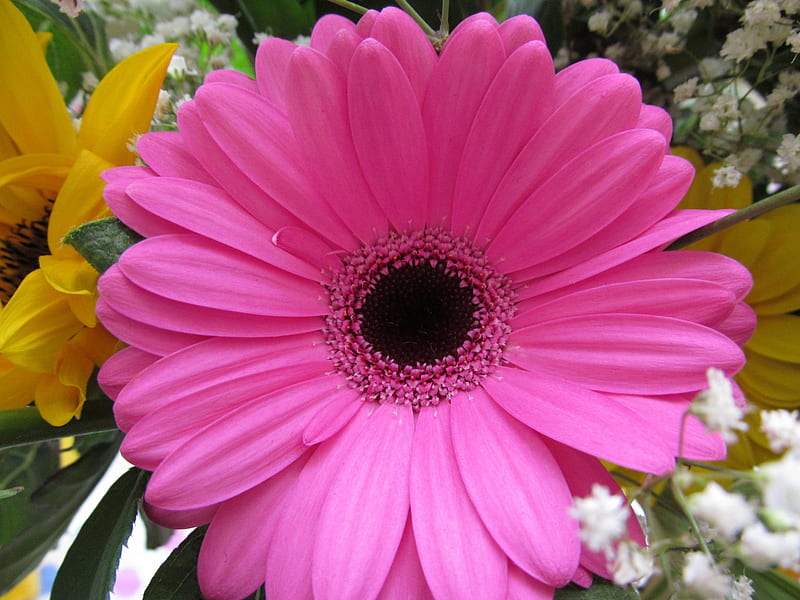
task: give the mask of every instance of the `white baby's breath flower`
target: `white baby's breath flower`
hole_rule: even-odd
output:
[[[789,568],[796,565],[800,558],[800,532],[794,530],[776,533],[768,531],[762,523],[758,522],[749,526],[745,529],[737,546],[737,552],[741,559],[749,566],[758,570],[765,570],[777,566]]]
[[[731,383],[722,371],[712,367],[707,370],[707,376],[709,388],[699,393],[692,402],[690,412],[699,417],[710,431],[720,432],[729,444],[737,439],[734,431],[746,431],[749,426],[741,420],[745,412],[736,404]]]
[[[612,495],[607,487],[594,483],[590,497],[574,498],[574,506],[570,508],[569,512],[572,517],[579,521],[581,538],[592,551],[605,551],[608,556],[611,551],[611,544],[625,533],[629,510],[626,499],[620,495]]]
[[[697,17],[697,11],[693,9],[688,9],[684,10],[679,10],[669,17],[669,23],[675,32],[680,35],[685,35],[688,33]]]
[[[791,171],[796,171],[800,170],[800,135],[785,134],[777,150],[777,155]]]
[[[608,567],[612,574],[614,583],[620,585],[636,584],[640,586],[645,584],[653,572],[654,566],[653,558],[648,549],[628,540],[619,543],[614,559]]]
[[[728,492],[715,482],[710,482],[703,491],[689,496],[689,502],[690,508],[695,515],[708,524],[726,538],[731,540],[745,527],[755,522],[757,518],[753,506],[741,495]]]
[[[761,431],[766,435],[769,442],[770,448],[773,452],[778,452],[790,448],[800,450],[800,422],[798,422],[798,411],[776,410],[764,411],[760,412],[761,422]]]
[[[93,72],[89,71],[81,74],[82,83],[81,88],[88,92],[92,92],[96,88],[99,83],[97,76]]]
[[[786,39],[786,45],[790,46],[792,52],[796,54],[800,54],[800,30],[794,30]]]
[[[754,589],[752,585],[752,580],[746,576],[743,575],[735,579],[731,593],[731,600],[750,600],[754,592]]]
[[[788,452],[780,460],[762,464],[759,472],[763,475],[762,483],[763,501],[766,511],[771,513],[771,522],[779,522],[783,527],[800,529],[800,453]]]
[[[698,89],[698,77],[693,77],[685,82],[675,87],[674,92],[674,102],[679,103],[694,97],[696,96]]]
[[[714,170],[712,180],[712,184],[714,188],[734,187],[738,186],[741,180],[743,173],[732,165],[724,165]]]
[[[606,33],[612,17],[611,13],[604,10],[593,13],[588,19],[587,26],[590,31],[602,34]]]
[[[701,552],[691,552],[686,554],[684,567],[682,573],[682,581],[687,591],[694,596],[706,600],[725,600],[732,588],[732,581],[730,577],[724,574],[714,565],[706,554]]]
[[[164,120],[169,115],[171,102],[170,101],[170,94],[166,90],[160,89],[154,113],[154,120]]]
[[[715,131],[720,129],[722,124],[720,119],[718,115],[714,112],[705,112],[701,117],[699,124],[700,129],[706,131]]]
[[[766,47],[765,41],[759,37],[757,33],[751,28],[739,28],[729,33],[720,51],[721,56],[737,62],[750,58],[757,51]]]
[[[265,32],[258,32],[254,34],[252,41],[256,46],[260,45],[264,41],[272,36]]]

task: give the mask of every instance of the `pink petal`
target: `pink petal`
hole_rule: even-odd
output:
[[[716,325],[716,329],[734,341],[737,345],[742,346],[747,343],[756,328],[757,316],[754,310],[750,305],[740,301],[725,321]]]
[[[314,230],[343,248],[353,248],[357,246],[350,233],[326,204],[314,192],[303,168],[298,146],[286,117],[260,96],[226,83],[200,87],[196,95],[196,101],[203,121],[210,134],[237,167],[267,195]]]
[[[342,16],[334,14],[328,14],[319,18],[312,30],[310,44],[313,49],[319,52],[326,53],[333,39],[339,31],[343,29],[347,31],[355,32],[355,25],[348,19]]]
[[[363,172],[369,186],[390,222],[399,231],[404,231],[411,226],[421,227],[425,223],[428,185],[428,154],[419,103],[401,65],[388,49],[374,39],[366,39],[358,47],[352,58],[348,80],[348,97],[350,124],[356,151]]]
[[[369,36],[376,20],[380,12],[370,9],[357,22],[355,31],[360,37],[365,38]]]
[[[221,83],[225,83],[238,86],[246,90],[256,93],[259,91],[258,86],[255,80],[242,72],[231,69],[218,69],[208,73],[204,80],[204,84]]]
[[[295,135],[307,161],[309,173],[319,192],[351,231],[363,242],[368,243],[388,232],[388,221],[366,183],[359,164],[347,119],[347,93],[345,79],[334,64],[324,56],[307,48],[299,48],[291,59],[287,76],[288,115]]]
[[[160,236],[144,240],[126,251],[118,263],[121,271],[130,281],[144,289],[173,300],[190,304],[253,315],[296,317],[323,315],[328,309],[324,290],[317,282],[295,276],[209,239],[195,235],[187,234],[178,236]],[[225,281],[225,286],[220,288],[219,281]]]
[[[496,542],[515,563],[538,579],[556,586],[564,585],[570,580],[578,564],[580,549],[577,525],[566,513],[572,499],[559,467],[538,435],[508,415],[492,402],[481,388],[475,388],[469,395],[458,395],[453,399],[451,412],[453,448],[465,487],[484,524]]]
[[[156,354],[168,353],[203,338],[195,336],[262,337],[276,337],[320,330],[325,322],[319,317],[288,318],[245,314],[175,301],[149,292],[131,282],[115,267],[109,270],[98,282],[98,288],[106,307],[127,319],[117,319],[114,313],[104,317],[110,322],[105,326],[117,336],[146,351]],[[144,328],[141,332],[134,331],[138,323],[167,331],[162,334],[157,330]],[[174,337],[171,332],[195,335]],[[167,342],[168,351],[162,351],[161,342]],[[184,340],[176,347],[169,339],[177,341]]]
[[[640,116],[636,127],[653,129],[661,134],[666,143],[670,143],[672,138],[672,120],[669,114],[663,108],[645,104],[642,107]]]
[[[646,434],[646,422],[633,412],[606,396],[541,371],[533,373],[507,367],[499,367],[495,375],[484,378],[482,385],[494,401],[516,419],[543,435],[594,456],[642,471],[663,473],[674,467],[674,456],[667,444]]]
[[[384,403],[377,408],[347,451],[329,488],[327,497],[321,511],[313,557],[312,582],[315,600],[360,600],[377,596],[387,577],[402,536],[409,509],[409,468],[414,431],[414,416],[410,407]]]
[[[507,558],[486,530],[468,495],[460,474],[451,442],[450,407],[448,403],[440,403],[435,410],[425,409],[419,412],[412,457],[410,487],[411,512],[417,544],[428,584],[436,598],[467,598],[480,589],[483,600],[504,600],[507,586]]]
[[[276,37],[272,37],[262,41],[257,50],[255,62],[256,79],[259,93],[281,111],[285,113],[285,79],[290,57],[297,47],[293,42]]]
[[[98,383],[105,394],[115,400],[123,388],[137,374],[158,360],[159,356],[134,347],[127,347],[119,351],[108,359],[103,365],[98,375]]]
[[[170,331],[144,324],[137,320],[129,318],[113,309],[104,297],[100,297],[96,304],[95,311],[100,321],[109,332],[119,339],[145,352],[162,357],[206,338],[204,336],[194,335]],[[112,278],[114,274],[110,271],[106,273]]]
[[[658,171],[649,185],[629,208],[603,229],[576,247],[548,261],[524,270],[519,274],[519,278],[534,278],[568,268],[609,250],[620,244],[632,239],[654,225],[665,217],[683,197],[690,185],[695,171],[689,162],[675,156],[665,155]]]
[[[527,284],[518,290],[518,300],[522,300],[572,284],[622,264],[645,253],[660,247],[676,239],[682,235],[721,218],[733,211],[677,210],[636,238],[605,253],[563,271]]]
[[[688,409],[692,396],[671,398],[671,397],[658,398],[621,395],[608,395],[617,402],[635,412],[648,422],[648,426],[671,447],[674,455],[694,460],[703,460],[714,461],[724,459],[727,451],[725,443],[720,435],[708,433],[705,426],[694,416],[689,416],[684,420],[684,414]],[[679,444],[680,432],[683,427],[683,442]]]
[[[531,325],[570,316],[610,313],[645,314],[670,317],[705,325],[715,326],[730,314],[736,302],[733,292],[715,283],[693,279],[671,279],[663,278],[604,285],[563,295],[543,304],[539,303],[536,298],[521,304],[519,312],[511,322],[515,330]]]
[[[302,260],[318,269],[318,279],[325,283],[330,282],[330,274],[340,268],[342,263],[340,255],[317,236],[305,229],[290,226],[279,229],[272,237],[272,243],[278,249]]]
[[[383,9],[377,17],[369,35],[378,41],[390,51],[400,63],[408,78],[420,104],[424,98],[431,72],[437,60],[437,55],[432,44],[420,27],[407,13],[395,7],[390,6]]]
[[[253,384],[253,377],[265,377],[267,383],[271,377],[264,374],[273,371],[278,373],[298,360],[299,356],[305,355],[304,362],[311,363],[326,357],[325,346],[320,334],[307,334],[291,337],[264,340],[213,338],[174,353],[140,373],[118,397],[114,407],[118,423],[126,430],[149,413],[167,404],[175,402],[191,403],[194,396],[231,389],[232,402],[236,402],[237,395]],[[257,386],[256,396],[272,390],[262,390]]]
[[[143,171],[139,171],[135,179],[126,177],[113,180],[104,187],[103,194],[104,199],[114,214],[118,218],[130,228],[146,237],[167,234],[185,233],[185,229],[173,223],[161,218],[142,208],[129,197],[126,192],[127,187],[134,181],[141,181],[155,178]]]
[[[631,206],[656,174],[663,159],[665,146],[661,137],[649,130],[629,130],[610,137],[594,145],[570,161],[539,187],[519,208],[497,234],[488,247],[488,256],[496,261],[502,260],[502,271],[508,273],[542,262],[576,246],[609,224]],[[530,247],[518,242],[532,231],[536,232],[536,252],[531,252]]]
[[[509,56],[521,46],[531,41],[538,41],[545,42],[544,35],[540,26],[535,20],[527,15],[518,15],[505,20],[498,26],[498,32],[502,38],[506,53]]]
[[[329,60],[339,68],[343,74],[349,73],[349,65],[356,48],[363,38],[351,30],[342,29],[337,32],[332,41],[326,54]]]
[[[214,181],[197,161],[189,150],[185,141],[178,131],[148,133],[139,138],[136,146],[138,152],[142,158],[154,172],[163,177],[177,177],[213,185]]]
[[[203,595],[210,600],[234,598],[245,598],[264,583],[264,568],[270,541],[278,522],[285,499],[306,461],[301,457],[281,472],[258,486],[222,503],[216,513],[204,537],[197,563],[198,578]],[[246,531],[246,543],[242,543],[242,535]]]
[[[611,493],[625,498],[625,494],[612,476],[599,460],[577,450],[549,439],[547,444],[560,466],[574,497],[586,497],[591,495],[593,484],[599,484],[606,487]],[[607,560],[602,552],[591,552],[584,544],[581,561],[581,565],[604,578],[611,579],[611,575],[606,567]],[[633,511],[629,509],[627,523],[627,534],[629,538],[643,545],[645,544],[644,534],[637,518]],[[581,576],[582,582],[575,580],[580,585],[591,584],[592,579],[589,573],[584,570]]]
[[[508,360],[527,369],[544,371],[596,390],[620,393],[645,394],[669,394],[700,390],[707,386],[705,373],[709,366],[716,366],[729,374],[737,372],[744,363],[744,356],[739,347],[729,339],[715,330],[695,323],[667,317],[635,314],[601,314],[570,317],[531,326],[514,332],[509,339]]]
[[[262,398],[250,401],[202,430],[174,451],[158,466],[149,482],[145,496],[148,502],[169,509],[187,509],[227,500],[249,489],[271,477],[299,458],[307,450],[302,441],[302,431],[309,418],[337,382],[328,375],[277,391]],[[204,464],[202,469],[197,469],[197,464]]]
[[[149,504],[145,502],[143,505],[148,517],[156,523],[164,527],[175,529],[184,529],[198,527],[210,523],[216,513],[218,506],[216,504],[195,509],[175,511],[166,510]]]
[[[428,586],[422,569],[410,518],[407,521],[403,535],[391,568],[383,587],[376,600],[435,600]]]
[[[517,49],[503,64],[489,87],[478,111],[466,142],[460,164],[454,192],[452,212],[453,228],[457,235],[476,228],[494,191],[516,156],[541,125],[552,109],[552,93],[554,77],[552,60],[546,46],[542,42],[532,41]],[[498,110],[497,107],[512,102],[520,110]]]
[[[430,186],[430,202],[428,222],[435,225],[445,225],[450,219],[452,196],[458,170],[453,166],[459,164],[467,137],[485,93],[505,59],[502,43],[497,32],[497,24],[474,18],[470,23],[461,23],[448,39],[432,73],[422,110],[429,147],[437,150],[430,155],[431,175]]]
[[[619,73],[619,69],[616,64],[606,58],[592,58],[574,63],[563,69],[556,76],[555,87],[556,105],[560,105],[573,94],[592,80],[611,74]]]
[[[313,450],[309,459],[288,496],[267,555],[266,568],[266,591],[269,598],[305,599],[312,600],[312,556],[321,508],[329,493],[330,485],[347,453],[352,442],[360,433],[374,407],[372,403],[362,403],[360,412],[340,433]]]
[[[509,561],[509,568],[508,591],[506,600],[552,600],[554,595],[554,588],[531,577]]]
[[[272,244],[265,244],[264,239],[272,236],[273,231],[264,226],[229,196],[220,189],[197,182],[166,177],[161,177],[135,181],[126,188],[126,192],[134,202],[149,212],[188,230],[257,258],[275,267],[314,281],[322,279],[319,268],[278,249]]]
[[[303,432],[303,442],[308,446],[316,445],[325,441],[337,433],[351,421],[359,411],[365,402],[358,391],[349,387],[343,387],[330,395],[327,402],[310,420]]]
[[[641,92],[638,82],[629,75],[615,74],[593,80],[580,89],[554,110],[542,126],[524,147],[507,171],[494,194],[475,234],[475,239],[480,241],[492,239],[513,213],[548,178],[580,153],[601,140],[633,126],[641,107]]]
[[[261,190],[252,180],[248,178],[211,136],[205,126],[195,100],[183,104],[178,111],[178,124],[181,134],[197,160],[227,193],[264,224],[273,229],[288,225],[300,225],[300,221]]]

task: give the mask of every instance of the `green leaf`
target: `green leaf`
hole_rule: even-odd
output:
[[[103,273],[111,266],[116,263],[123,252],[131,246],[144,238],[128,227],[115,217],[110,217],[83,224],[70,232],[64,237],[64,242],[74,247],[98,272]]]
[[[14,488],[4,489],[0,490],[0,500],[6,499],[15,496],[23,491],[25,489],[19,486]]]
[[[556,590],[553,600],[638,600],[640,597],[636,591],[630,586],[623,587],[617,586],[609,581],[595,577],[593,584],[590,588],[583,588],[574,584]]]
[[[114,441],[97,444],[76,462],[52,475],[32,493],[25,507],[24,526],[20,528],[16,536],[0,548],[0,595],[10,589],[39,564],[44,556],[55,544],[66,529],[74,515],[105,472],[117,452],[120,436],[115,436]],[[17,499],[13,498],[0,505],[0,507]]]
[[[155,573],[144,593],[143,600],[203,600],[197,579],[197,561],[202,543],[207,527],[201,527],[194,530],[170,555]]]
[[[146,532],[146,548],[150,550],[159,548],[165,545],[169,541],[175,530],[159,525],[151,520],[140,505],[139,516],[144,524]]]
[[[0,449],[25,445],[72,436],[79,436],[92,433],[116,431],[117,427],[113,417],[112,403],[109,399],[87,402],[83,406],[81,418],[72,420],[64,426],[56,427],[44,421],[35,407],[27,407],[19,409],[0,411]]]
[[[60,566],[51,591],[51,600],[107,600],[113,585],[122,547],[129,537],[137,514],[137,507],[150,474],[135,467],[129,470],[113,484],[82,527]]]
[[[508,18],[521,14],[526,14],[535,18],[541,26],[546,39],[548,48],[554,56],[564,43],[564,22],[562,10],[562,4],[560,0],[508,0],[506,7]]]

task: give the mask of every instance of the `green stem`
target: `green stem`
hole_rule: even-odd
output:
[[[449,7],[450,3],[449,0],[442,0],[441,19],[439,31],[439,35],[443,38],[445,38],[449,32]]]
[[[714,562],[714,558],[690,509],[686,498],[679,486],[674,481],[671,481],[671,486],[675,499],[689,522],[692,529],[698,541],[698,543],[702,551]]]
[[[433,30],[416,11],[407,0],[397,0],[397,5],[401,8],[415,20],[429,37],[433,39],[437,36],[436,31]]]
[[[84,404],[81,418],[73,420],[61,427],[52,426],[41,418],[37,409],[32,407],[13,410],[0,411],[0,450],[7,448],[60,439],[64,437],[79,436],[102,432],[115,431],[117,428],[109,401],[92,401]]]
[[[679,238],[669,245],[665,250],[677,250],[745,221],[753,219],[779,207],[800,200],[800,185],[795,185],[728,215],[714,222],[699,228]]]
[[[342,7],[362,15],[366,13],[369,9],[365,7],[355,3],[348,0],[327,0],[331,3]]]

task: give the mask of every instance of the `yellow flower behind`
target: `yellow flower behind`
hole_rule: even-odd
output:
[[[59,426],[80,415],[90,374],[114,351],[115,339],[99,325],[94,313],[97,273],[75,250],[61,242],[71,229],[85,222],[111,215],[102,198],[101,172],[110,167],[134,163],[135,156],[129,148],[129,140],[148,129],[165,73],[176,44],[164,44],[143,50],[121,62],[102,79],[87,105],[77,132],[44,56],[41,43],[22,14],[7,0],[0,0],[0,157],[0,409],[20,408],[34,402],[49,423]]]
[[[744,264],[753,273],[754,285],[746,300],[756,313],[758,320],[756,331],[744,347],[748,362],[735,378],[749,402],[760,409],[800,409],[800,316],[792,314],[800,309],[800,270],[797,265],[800,254],[800,205],[794,204],[776,209],[752,221],[745,222],[691,245],[686,249],[714,251],[725,254]],[[752,203],[752,184],[745,175],[737,187],[713,188],[711,181],[718,164],[704,165],[699,155],[690,148],[675,148],[673,152],[691,161],[697,170],[695,181],[679,207],[708,209],[725,208],[744,208]],[[727,464],[739,468],[747,468],[774,457],[760,429],[760,415],[756,410],[746,417],[751,429],[735,444],[730,446]]]

